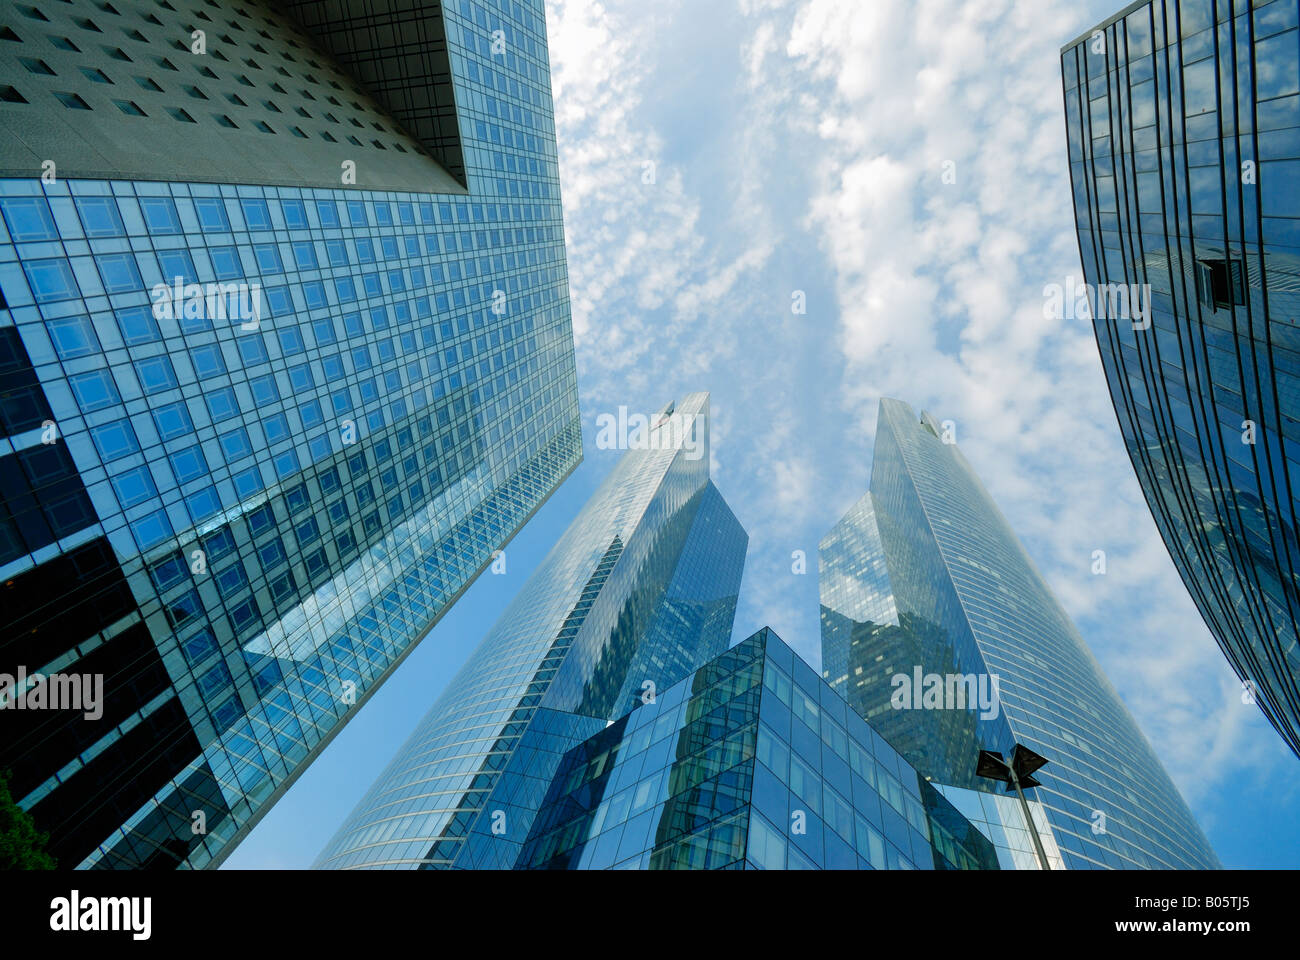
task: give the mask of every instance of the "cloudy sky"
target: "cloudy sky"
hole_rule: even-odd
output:
[[[878,398],[891,395],[957,424],[957,440],[1100,660],[1228,866],[1300,866],[1300,792],[1294,759],[1241,690],[1183,587],[1158,537],[1122,444],[1088,321],[1044,318],[1044,287],[1081,277],[1069,200],[1058,48],[1119,9],[1121,0],[976,0],[664,0],[660,2],[552,0],[548,17],[573,311],[588,460],[510,547],[507,577],[482,577],[230,859],[229,867],[307,866],[618,456],[595,448],[595,417],[623,406],[650,412],[691,389],[712,392],[714,477],[751,537],[736,635],[770,625],[816,667],[820,662],[816,576],[791,574],[792,550],[815,557],[817,541],[868,486]],[[1092,554],[1106,550],[1107,575],[1092,575]]]

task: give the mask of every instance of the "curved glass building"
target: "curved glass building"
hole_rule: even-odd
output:
[[[1045,809],[1048,857],[1068,868],[1217,868],[1220,864],[1173,783],[1081,637],[955,443],[946,442],[943,425],[896,400],[883,399],[879,409],[870,490],[821,541],[819,560],[824,677],[915,769],[974,819],[971,791],[993,792],[995,782],[975,776],[979,750],[995,750],[1010,758],[1017,742],[1048,759],[1030,796]]]
[[[1078,240],[1099,351],[1121,431],[1154,519],[1192,598],[1245,687],[1243,700],[1254,699],[1293,751],[1300,755],[1300,564],[1296,501],[1300,494],[1300,33],[1300,5],[1293,0],[1158,0],[1133,5],[1062,49],[1066,121]]]

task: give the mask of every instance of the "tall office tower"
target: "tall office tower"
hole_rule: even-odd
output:
[[[879,409],[870,490],[820,543],[822,643],[825,677],[925,778],[963,790],[992,790],[995,783],[975,776],[979,749],[997,750],[1009,758],[1017,741],[1048,759],[1033,793],[1045,809],[1052,838],[1069,868],[1216,868],[1218,861],[1178,792],[1078,632],[1033,565],[1016,536],[954,443],[945,442],[943,426],[926,413],[918,418],[907,404],[884,398]]]
[[[505,868],[512,867],[563,753],[728,648],[748,537],[709,479],[708,395],[698,392],[669,407],[626,438],[629,448],[319,857],[322,868]]]
[[[1062,49],[1066,121],[1080,257],[1091,294],[1096,339],[1122,434],[1154,519],[1189,592],[1243,685],[1293,751],[1300,755],[1300,560],[1296,499],[1300,494],[1300,150],[1300,6],[1294,1],[1166,0],[1135,4]]]
[[[1033,856],[1027,836],[1003,830],[998,847],[925,780],[772,631],[766,627],[572,749],[563,758],[514,867],[524,869],[998,869],[1001,859],[1014,866],[1011,843],[1020,857]]]
[[[6,4],[0,12],[0,640],[0,767],[65,868],[217,865],[578,462],[581,446],[542,0],[375,0],[116,0],[111,4]],[[41,705],[82,677],[104,679],[97,709],[34,709]],[[34,673],[61,677],[15,695]]]

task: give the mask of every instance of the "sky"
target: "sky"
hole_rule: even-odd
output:
[[[586,460],[506,549],[506,573],[481,577],[231,855],[226,868],[307,867],[615,462],[618,452],[596,449],[596,417],[620,408],[650,413],[693,389],[712,393],[712,477],[751,537],[734,636],[769,625],[815,667],[821,665],[815,554],[818,541],[868,487],[878,399],[893,396],[956,424],[957,440],[1164,763],[1226,867],[1300,867],[1300,786],[1296,760],[1241,689],[1183,586],[1154,526],[1123,445],[1088,319],[1046,319],[1045,287],[1082,279],[1070,197],[1058,48],[1119,10],[1122,0],[803,0],[664,0],[660,2],[548,0],[548,29]],[[1106,551],[1106,574],[1093,574],[1094,550]],[[810,559],[808,574],[793,573],[799,549]]]

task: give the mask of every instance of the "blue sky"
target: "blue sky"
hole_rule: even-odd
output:
[[[1173,569],[1147,510],[1120,438],[1088,320],[1045,320],[1043,287],[1081,277],[1068,189],[1058,47],[1119,9],[1121,1],[743,0],[547,3],[572,299],[587,460],[507,549],[507,573],[482,576],[227,861],[229,868],[308,866],[618,456],[595,448],[595,417],[621,405],[648,413],[692,389],[712,392],[713,477],[751,536],[736,637],[768,624],[815,666],[820,664],[816,575],[791,573],[792,550],[815,558],[817,541],[868,486],[877,400],[892,395],[956,423],[958,441],[1114,683],[1228,867],[1300,866],[1300,787],[1295,760],[1241,690]],[[1107,551],[1107,575],[1090,572],[1096,549]],[[806,315],[790,311],[796,291],[806,296]]]

